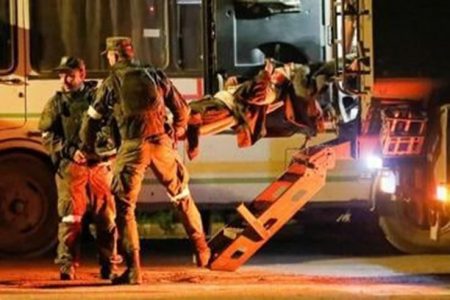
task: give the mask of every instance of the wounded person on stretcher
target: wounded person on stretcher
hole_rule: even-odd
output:
[[[207,96],[199,100],[190,102],[191,113],[187,133],[187,150],[189,159],[194,159],[199,153],[199,135],[215,133],[231,128],[236,132],[238,147],[247,147],[252,145],[260,138],[266,134],[266,115],[274,110],[284,107],[284,115],[287,121],[303,129],[306,134],[312,135],[321,130],[322,111],[315,97],[324,85],[324,79],[331,75],[331,71],[327,69],[319,74],[315,71],[313,77],[308,66],[290,63],[274,69],[273,62],[268,60],[264,70],[254,77],[239,84],[234,76],[226,82],[224,89],[211,96]]]

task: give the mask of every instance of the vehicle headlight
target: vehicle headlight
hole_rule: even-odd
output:
[[[394,194],[396,191],[397,182],[396,177],[393,171],[388,169],[386,169],[381,171],[381,176],[379,184],[379,187],[382,192],[389,194]]]
[[[383,167],[383,161],[381,157],[375,155],[371,155],[367,157],[365,161],[366,161],[366,165],[369,169],[373,170],[380,169]]]

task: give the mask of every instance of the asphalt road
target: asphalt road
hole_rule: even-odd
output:
[[[392,248],[375,232],[361,228],[355,229],[349,225],[340,227],[324,226],[309,230],[305,234],[286,232],[268,243],[250,262],[235,272],[221,272],[197,269],[192,264],[189,243],[185,240],[149,240],[142,243],[144,267],[144,284],[140,286],[112,286],[106,281],[99,280],[95,259],[94,244],[90,241],[85,242],[83,262],[77,273],[77,280],[70,282],[62,282],[58,280],[57,268],[52,264],[52,255],[33,260],[13,259],[0,259],[0,299],[103,299],[267,299],[450,299],[450,255],[404,255]]]

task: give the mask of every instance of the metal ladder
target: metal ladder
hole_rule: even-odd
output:
[[[366,47],[362,38],[361,26],[363,22],[362,18],[370,16],[370,12],[365,6],[365,0],[334,0],[332,5],[333,35],[333,56],[335,60],[336,77],[339,79],[336,87],[342,92],[349,95],[361,95],[367,93],[366,87],[361,86],[360,76],[371,74],[369,53],[371,48]],[[351,48],[355,47],[356,53],[353,53],[356,57],[352,57]],[[351,79],[357,79],[353,86],[348,83],[355,81]],[[353,36],[357,40],[353,46]]]
[[[209,247],[211,248],[212,256],[209,267],[213,270],[234,271],[246,262],[275,234],[325,185],[327,170],[334,168],[335,161],[337,156],[349,156],[350,150],[350,143],[344,143],[334,146],[328,147],[316,147],[294,154],[292,163],[282,175],[251,202],[248,207],[242,204],[237,207],[238,218],[221,229],[209,242]]]

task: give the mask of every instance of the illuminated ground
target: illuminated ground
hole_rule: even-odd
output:
[[[0,260],[0,299],[128,299],[132,298],[173,299],[354,299],[450,299],[450,255],[436,255],[412,256],[402,255],[386,245],[380,245],[380,240],[369,240],[357,235],[349,234],[342,236],[335,232],[334,236],[319,236],[301,237],[293,239],[271,241],[250,263],[233,273],[196,269],[191,262],[189,244],[182,240],[152,240],[143,243],[144,271],[144,284],[140,286],[112,286],[106,281],[98,280],[94,251],[87,251],[83,260],[84,264],[79,268],[77,280],[68,283],[59,281],[57,270],[52,263],[51,255],[40,259],[26,260]],[[87,242],[86,247],[92,247],[93,243]]]

